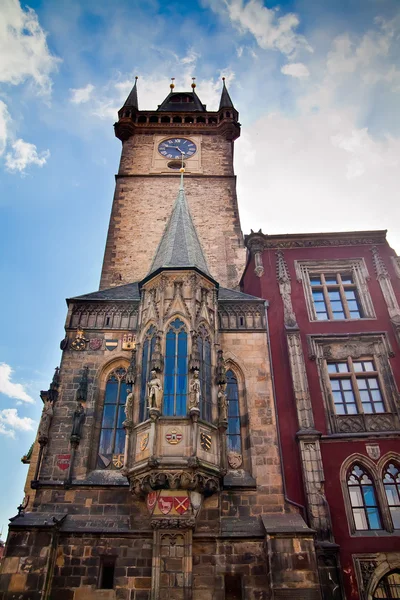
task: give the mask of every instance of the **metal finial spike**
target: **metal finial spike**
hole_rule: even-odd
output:
[[[138,76],[135,76],[135,80],[137,81],[138,80]]]
[[[225,78],[223,75],[222,80],[224,82],[225,82]]]

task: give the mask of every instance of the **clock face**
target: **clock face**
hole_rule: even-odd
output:
[[[194,155],[197,149],[195,143],[185,138],[172,138],[163,141],[159,144],[158,149],[159,153],[166,158],[171,159],[178,159],[182,158],[187,159]]]

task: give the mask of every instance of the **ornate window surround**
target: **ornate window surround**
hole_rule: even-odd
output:
[[[368,282],[370,278],[364,258],[351,258],[347,259],[323,260],[294,260],[297,281],[303,283],[306,305],[310,321],[318,321],[313,300],[310,276],[317,275],[324,273],[351,273],[358,293],[358,297],[362,313],[361,320],[370,319],[376,319],[376,315],[368,288]],[[358,321],[361,319],[343,319],[347,321]],[[340,322],[343,320],[335,320],[335,322]]]
[[[242,469],[251,474],[251,457],[249,453],[250,445],[250,438],[248,414],[245,379],[245,376],[242,370],[234,358],[226,357],[225,362],[226,371],[232,371],[237,381],[240,427],[240,431],[242,455],[242,464],[237,468]],[[228,455],[228,468],[230,469],[237,470],[230,463]]]
[[[365,432],[385,432],[400,429],[399,415],[400,397],[388,358],[395,356],[385,331],[376,333],[308,335],[307,339],[309,351],[309,359],[316,360],[327,418],[328,434],[361,434]],[[361,413],[353,415],[337,415],[334,408],[329,375],[327,365],[328,360],[346,360],[349,356],[354,359],[367,358],[373,358],[377,370],[381,392],[387,412],[383,413],[369,414]]]
[[[400,535],[400,529],[394,530],[391,516],[383,483],[383,476],[385,468],[389,462],[394,462],[400,465],[400,456],[390,452],[381,457],[377,463],[365,455],[355,453],[346,458],[340,469],[340,479],[350,535],[357,537],[361,536],[384,535],[392,534],[398,536]],[[356,530],[352,512],[352,508],[347,483],[348,474],[350,469],[354,464],[358,464],[362,467],[366,469],[373,482],[376,495],[377,502],[380,512],[382,524],[382,530]]]

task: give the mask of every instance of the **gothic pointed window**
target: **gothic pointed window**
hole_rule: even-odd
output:
[[[126,369],[122,368],[117,368],[109,376],[106,385],[102,418],[98,457],[98,468],[120,468],[122,465],[122,456],[124,452],[125,440],[125,432],[122,425],[125,419],[125,406],[127,394],[127,385],[125,380],[126,374]]]
[[[382,530],[381,519],[377,503],[374,485],[372,479],[366,471],[360,465],[356,464],[348,471],[347,484],[355,528],[357,530]]]
[[[242,455],[241,431],[240,426],[240,411],[239,402],[238,381],[233,371],[229,369],[226,373],[227,383],[226,391],[228,400],[228,414],[227,443],[227,448],[228,452],[235,452]]]
[[[384,470],[383,483],[387,501],[394,529],[400,529],[400,471],[398,466],[393,463],[389,463]]]
[[[147,385],[151,368],[151,362],[156,340],[156,329],[153,324],[147,331],[143,342],[142,357],[141,380],[139,408],[139,422],[143,422],[148,416],[148,410],[146,398],[147,394]]]
[[[186,416],[187,412],[188,362],[188,345],[187,332],[184,323],[177,317],[170,325],[166,337],[165,368],[163,410],[163,414],[167,416]]]
[[[200,366],[199,377],[201,385],[201,401],[200,414],[201,418],[209,422],[212,422],[212,399],[211,376],[212,371],[211,358],[211,342],[207,331],[204,326],[200,326],[197,341],[200,360]]]

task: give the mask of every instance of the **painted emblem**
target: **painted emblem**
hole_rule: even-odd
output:
[[[100,349],[102,345],[102,339],[98,338],[94,338],[89,341],[89,348],[94,351],[96,351]]]
[[[112,462],[114,466],[118,469],[122,468],[122,467],[124,463],[124,454],[114,454],[112,458]]]
[[[366,445],[366,450],[369,457],[374,460],[378,460],[379,459],[381,454],[379,445]]]
[[[135,336],[131,333],[127,334],[124,334],[122,344],[122,349],[125,350],[132,350],[135,348],[136,342]]]
[[[149,433],[147,433],[143,435],[140,441],[140,450],[143,451],[147,448],[149,440]]]
[[[158,500],[158,506],[161,512],[162,513],[166,515],[167,514],[171,511],[173,505],[174,497],[160,496]]]
[[[208,451],[211,449],[212,441],[211,437],[210,435],[203,432],[201,432],[200,435],[200,444],[203,450]]]
[[[147,504],[148,510],[151,511],[154,509],[157,499],[157,492],[155,491],[151,491],[147,496],[146,502]]]
[[[168,443],[174,445],[178,444],[182,441],[183,435],[181,431],[175,428],[168,430],[165,436]]]
[[[228,462],[229,466],[233,469],[239,469],[242,464],[243,460],[242,455],[236,452],[233,451],[228,453]]]
[[[185,513],[189,508],[190,502],[188,497],[180,497],[176,496],[175,498],[174,496],[174,508],[177,513],[181,515]]]
[[[115,350],[118,346],[118,339],[110,339],[105,341],[105,346],[107,350],[111,351]]]
[[[110,466],[111,461],[108,457],[103,455],[104,454],[99,454],[98,457],[102,467],[104,468],[108,468],[109,464]]]
[[[86,345],[88,341],[85,337],[84,335],[84,331],[80,328],[77,329],[77,330],[75,339],[73,340],[71,344],[71,348],[76,351],[82,351],[86,349]]]
[[[57,467],[62,470],[66,470],[69,468],[71,455],[69,454],[61,454],[57,455]]]

